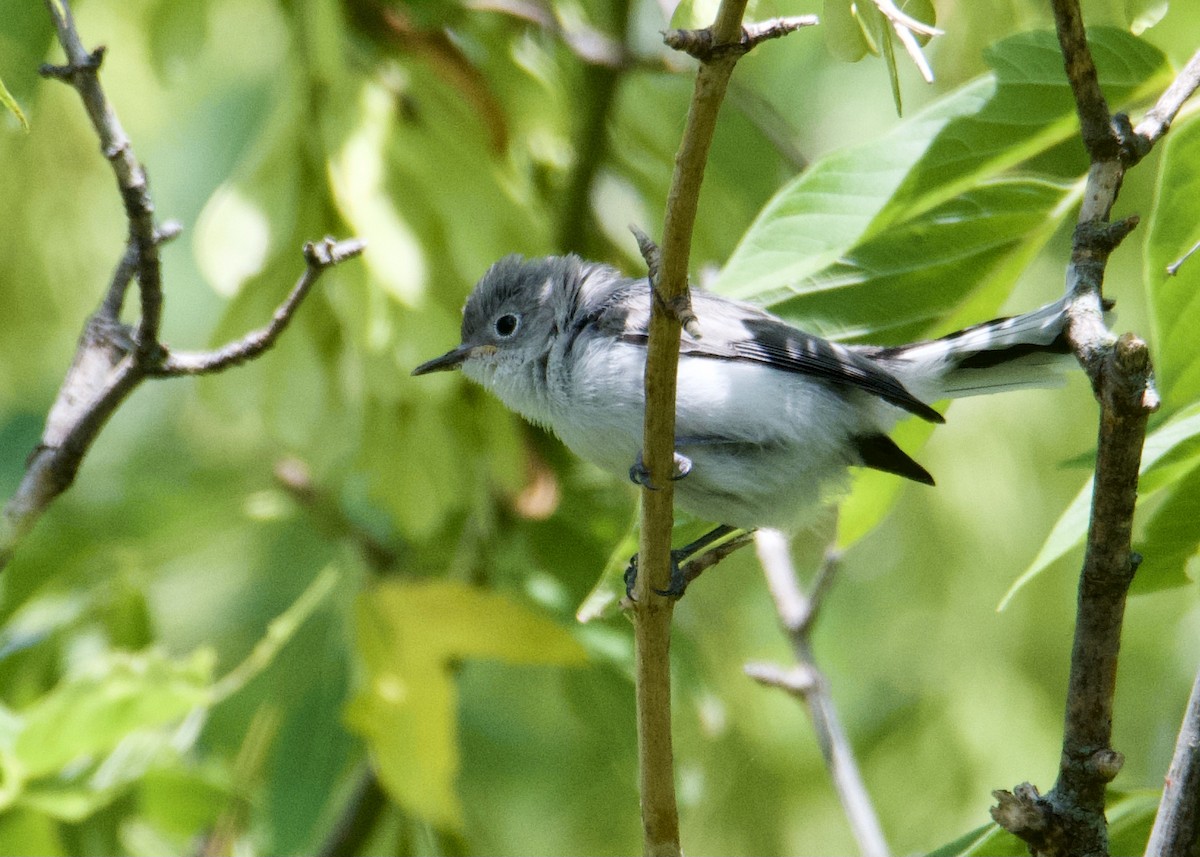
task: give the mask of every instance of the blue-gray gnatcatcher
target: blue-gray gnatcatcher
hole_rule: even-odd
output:
[[[793,530],[805,513],[847,479],[847,466],[868,466],[932,485],[933,477],[886,436],[891,427],[908,413],[936,423],[944,418],[928,404],[937,400],[1054,383],[1067,351],[1063,300],[1019,316],[987,322],[935,340],[894,347],[842,346],[806,333],[749,304],[692,289],[700,337],[683,333],[678,373],[676,428],[677,468],[687,475],[675,484],[676,505],[697,517],[738,528],[773,527]],[[532,259],[509,256],[490,267],[465,303],[460,346],[414,369],[413,375],[458,368],[528,420],[550,428],[574,453],[612,473],[625,475],[640,458],[643,432],[643,383],[650,304],[648,280],[627,278],[611,267],[570,256]]]

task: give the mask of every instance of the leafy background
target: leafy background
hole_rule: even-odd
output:
[[[651,0],[555,2],[549,28],[485,4],[356,0],[87,0],[76,9],[85,43],[109,46],[102,79],[149,171],[159,215],[182,222],[186,235],[166,249],[166,341],[183,348],[222,342],[264,322],[301,270],[300,244],[327,233],[366,237],[369,253],[325,278],[277,347],[260,362],[217,377],[144,386],[111,421],[71,489],[23,544],[1,583],[0,615],[0,851],[8,853],[313,853],[326,842],[373,764],[390,800],[369,835],[372,853],[631,853],[639,848],[629,623],[606,604],[611,580],[588,600],[600,618],[574,618],[612,556],[626,556],[634,491],[576,462],[557,444],[452,375],[411,379],[410,368],[456,343],[460,303],[486,265],[502,254],[575,251],[638,270],[629,221],[657,232],[691,83],[685,64],[660,47],[664,8]],[[1045,8],[1032,0],[936,2],[935,84],[924,85],[901,52],[874,58],[846,3],[762,2],[751,16],[823,12],[827,26],[764,45],[740,65],[709,164],[692,259],[697,279],[841,339],[898,342],[1050,301],[1059,292],[1084,161]],[[894,849],[924,852],[955,840],[982,853],[1024,853],[1008,839],[983,831],[992,789],[1054,779],[1095,411],[1082,377],[1060,389],[954,403],[943,429],[904,424],[896,434],[939,479],[935,491],[862,473],[837,522],[846,565],[822,616],[815,643]],[[1108,269],[1118,326],[1150,338],[1164,401],[1147,454],[1138,536],[1147,559],[1128,613],[1113,742],[1127,756],[1112,809],[1115,853],[1139,851],[1200,651],[1200,622],[1190,570],[1200,536],[1200,370],[1195,362],[1200,263],[1162,273],[1197,241],[1200,125],[1185,114],[1152,158],[1129,174],[1116,214],[1143,217]],[[31,126],[5,111],[0,137],[0,308],[0,496],[10,494],[124,238],[120,201],[73,92],[34,73],[55,51],[41,5],[0,0],[0,78]],[[745,661],[789,657],[750,553],[709,572],[675,611],[676,740],[684,847],[696,853],[847,853],[854,849],[801,708],[742,675]],[[1200,13],[1183,3],[1100,0],[1083,4],[1110,103],[1138,114],[1196,47]],[[589,31],[626,43],[634,61],[618,72],[590,63]],[[832,532],[829,522],[797,538],[796,557],[809,569]],[[675,23],[707,22],[714,4],[696,0],[675,12]]]

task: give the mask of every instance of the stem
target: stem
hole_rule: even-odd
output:
[[[834,549],[827,551],[816,579],[807,595],[800,588],[790,555],[786,537],[778,531],[765,529],[755,533],[756,548],[782,627],[792,645],[797,665],[788,671],[748,664],[746,672],[760,682],[780,687],[800,699],[807,707],[825,764],[828,769],[852,832],[864,857],[886,857],[890,853],[876,813],[858,768],[850,742],[843,728],[826,679],[816,661],[811,642],[811,634],[820,608],[833,581],[840,558]]]
[[[653,290],[645,372],[645,413],[643,460],[649,478],[646,484],[662,487],[644,490],[638,576],[634,609],[640,784],[645,854],[680,854],[671,744],[669,644],[673,601],[657,593],[668,589],[670,582],[676,387],[681,328],[693,331],[696,320],[688,299],[687,276],[692,236],[705,167],[721,104],[737,60],[756,45],[816,22],[814,18],[784,18],[751,27],[741,25],[747,0],[722,0],[714,26],[702,31],[669,31],[663,35],[668,44],[701,59],[686,123],[676,161],[664,219],[661,255],[650,279]]]
[[[1138,130],[1130,129],[1124,116],[1111,117],[1099,85],[1077,0],[1052,0],[1066,74],[1074,95],[1083,141],[1091,162],[1067,271],[1068,338],[1093,387],[1100,409],[1093,501],[1085,557],[1079,583],[1076,624],[1066,702],[1059,777],[1052,791],[1043,797],[1027,782],[1011,792],[995,792],[1000,803],[991,811],[997,822],[1026,841],[1034,854],[1108,855],[1105,789],[1121,768],[1123,756],[1111,748],[1113,703],[1125,601],[1140,559],[1132,552],[1131,537],[1140,463],[1148,416],[1159,406],[1146,343],[1129,333],[1116,338],[1104,323],[1102,285],[1109,256],[1137,223],[1136,217],[1110,224],[1109,217],[1127,168],[1145,155],[1194,88],[1199,64],[1193,61]]]
[[[675,792],[671,728],[669,649],[673,601],[655,592],[669,587],[673,501],[672,474],[674,450],[676,380],[681,326],[678,315],[664,311],[660,301],[652,300],[645,378],[644,460],[652,484],[662,487],[658,490],[643,489],[643,513],[639,555],[640,568],[634,608],[639,768],[644,853],[648,855],[676,855],[681,853]],[[678,152],[664,220],[662,266],[653,286],[665,302],[686,295],[691,240],[704,170],[722,98],[738,56],[732,52],[713,61],[700,63],[682,142]],[[746,0],[723,0],[712,30],[715,44],[729,44],[738,38]]]
[[[1179,734],[1174,755],[1167,774],[1158,813],[1145,851],[1146,857],[1182,857],[1191,853],[1197,839],[1200,796],[1200,673],[1198,673],[1192,689],[1186,713]]]

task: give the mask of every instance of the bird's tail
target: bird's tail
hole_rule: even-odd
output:
[[[884,362],[914,395],[926,401],[962,397],[1022,388],[1055,386],[1064,382],[1064,370],[1074,364],[1066,337],[1066,298],[1027,313],[979,324],[937,339],[891,348],[878,349],[873,356]]]

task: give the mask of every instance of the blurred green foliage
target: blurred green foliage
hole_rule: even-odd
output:
[[[691,88],[689,66],[658,43],[670,2],[557,0],[551,4],[297,0],[86,0],[76,9],[84,44],[109,46],[101,78],[149,172],[159,217],[181,220],[186,236],[165,249],[167,342],[181,348],[219,344],[265,322],[302,269],[301,243],[328,234],[367,238],[367,255],[326,275],[272,353],[214,378],[146,385],[111,420],[69,491],[23,543],[1,582],[0,624],[0,853],[317,853],[348,815],[370,759],[388,796],[360,832],[365,853],[630,853],[639,850],[630,627],[618,613],[579,624],[574,615],[629,532],[634,492],[571,459],[556,442],[452,375],[410,379],[410,368],[456,343],[460,304],[478,276],[501,254],[575,251],[639,270],[629,221],[657,232]],[[859,25],[843,1],[759,0],[750,15],[826,13],[826,26],[761,46],[740,64],[709,163],[692,258],[697,278],[832,336],[894,343],[1052,300],[1060,289],[1084,163],[1045,4],[1031,0],[941,0],[905,8],[946,31],[926,46],[937,80],[926,87],[885,27]],[[939,479],[936,491],[861,473],[837,525],[851,552],[822,616],[815,644],[896,852],[1024,853],[984,823],[993,789],[1054,780],[1069,646],[1095,409],[1080,377],[1065,388],[955,403],[944,428],[905,423],[896,435]],[[1116,214],[1141,213],[1144,224],[1112,258],[1106,289],[1119,305],[1117,325],[1150,338],[1165,398],[1146,461],[1140,540],[1148,583],[1129,606],[1114,729],[1127,761],[1111,806],[1114,850],[1140,850],[1200,650],[1194,579],[1200,470],[1195,296],[1200,261],[1163,274],[1200,239],[1195,166],[1200,124],[1185,113],[1160,149],[1129,175]],[[0,79],[31,125],[0,111],[0,309],[0,498],[14,490],[82,328],[121,253],[123,210],[74,92],[34,73],[58,55],[42,5],[0,0]],[[854,849],[801,708],[743,676],[745,661],[790,657],[747,551],[707,574],[675,611],[675,723],[684,848],[695,853],[848,853]],[[1180,2],[1096,0],[1084,4],[1108,98],[1136,117],[1196,47],[1200,12]],[[833,530],[830,520],[797,538],[796,557],[811,569]],[[674,17],[704,21],[716,4],[696,0]],[[1004,613],[994,608],[1028,568]]]

